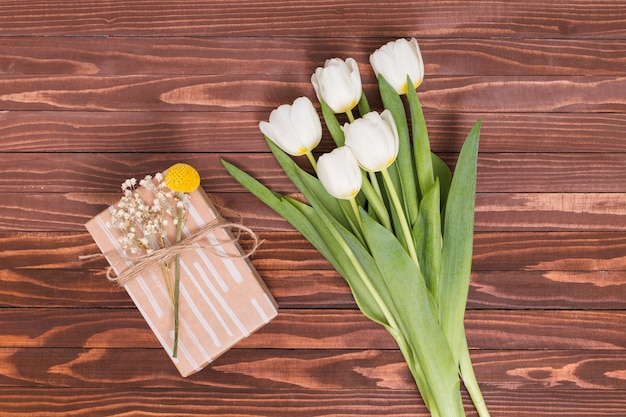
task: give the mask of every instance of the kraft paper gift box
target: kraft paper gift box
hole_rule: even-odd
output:
[[[174,339],[174,309],[164,281],[163,272],[159,266],[155,266],[135,277],[123,286],[183,377],[197,372],[241,340],[265,325],[277,315],[277,305],[261,278],[248,259],[242,256],[242,250],[229,231],[219,226],[209,232],[190,249],[181,251],[179,310],[179,341],[177,358],[172,358]],[[111,206],[89,221],[85,226],[117,275],[133,266],[133,262],[122,257],[123,251],[118,241],[122,232],[107,226],[115,206]],[[221,219],[213,204],[203,190],[200,188],[189,194],[189,205],[187,217],[184,222],[183,237],[193,234],[217,218]],[[174,275],[174,264],[172,260],[172,278]],[[216,242],[230,242],[219,246]]]

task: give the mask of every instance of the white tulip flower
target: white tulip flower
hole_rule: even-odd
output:
[[[346,123],[343,128],[345,136],[345,145],[351,148],[360,166],[365,170],[369,172],[379,172],[384,170],[390,166],[395,160],[398,154],[399,146],[399,139],[397,129],[390,110],[385,110],[380,114],[374,111],[366,114],[361,118],[356,120],[351,124]]]
[[[350,148],[345,145],[334,150],[319,157],[317,164],[317,174],[320,181],[329,194],[336,198],[346,200],[351,200],[357,195],[361,188],[362,182],[362,174],[359,165]]]
[[[311,101],[306,97],[299,97],[294,101],[292,105],[284,104],[272,111],[269,118],[269,122],[261,121],[259,127],[263,134],[267,137],[285,152],[293,156],[297,156],[310,153],[320,142],[322,137],[322,129],[320,119]]]
[[[424,76],[424,66],[422,57],[419,46],[415,38],[408,40],[404,38],[389,42],[378,49],[370,55],[370,63],[377,77],[381,74],[390,85],[396,90],[398,94],[406,94],[408,90],[407,75],[409,76],[413,84],[413,88],[417,88],[423,80]]]
[[[362,90],[362,86],[359,69],[357,63],[354,59],[349,58],[344,61],[338,58],[326,60],[324,67],[318,67],[310,79],[312,83],[319,100],[324,100],[334,113],[348,113],[355,107],[361,98]]]

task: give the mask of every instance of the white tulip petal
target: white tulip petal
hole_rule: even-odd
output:
[[[395,123],[391,124],[385,120],[376,112],[370,112],[352,123],[344,125],[345,144],[351,148],[361,167],[367,171],[372,172],[379,172],[386,168],[394,162],[397,156],[399,145],[397,131],[395,128]],[[385,119],[391,114],[387,111]]]
[[[382,75],[399,94],[405,94],[408,90],[406,79],[408,75],[413,83],[413,88],[420,85],[424,76],[424,66],[421,54],[417,40],[411,37],[411,40],[401,39],[389,42],[378,49],[370,55],[370,63],[374,70],[377,76]]]
[[[347,200],[354,198],[360,190],[362,183],[362,175],[358,164],[351,150],[345,145],[334,150],[319,157],[317,164],[317,170],[318,178],[329,194],[336,198]]]
[[[361,96],[362,87],[358,65],[354,59],[349,58],[345,61],[338,58],[326,60],[324,67],[317,68],[311,79],[314,88],[319,101],[323,100],[331,109],[335,113],[344,113],[350,111],[358,102]]]
[[[321,127],[321,123],[318,115],[309,99],[305,97],[300,97],[294,101],[293,105],[284,104],[275,109],[270,113],[269,122],[263,121],[259,123],[259,127],[263,134],[267,137],[285,152],[294,156],[298,156],[311,151],[319,144],[322,134]]]

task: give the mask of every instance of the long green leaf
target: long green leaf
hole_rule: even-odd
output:
[[[435,154],[431,153],[434,175],[436,176],[434,177],[439,179],[440,187],[440,196],[441,204],[442,220],[443,220],[448,196],[449,192],[452,175],[451,171],[447,164],[440,158]]]
[[[336,116],[330,107],[326,103],[323,99],[320,99],[320,103],[324,120],[327,128],[336,145],[339,147],[344,145],[345,141],[345,137],[343,131],[339,122]]]
[[[273,192],[254,178],[229,162],[222,160],[222,164],[231,175],[236,180],[250,192],[288,221],[293,226],[317,249],[346,280],[352,291],[358,306],[368,318],[384,326],[389,326],[384,316],[378,305],[363,283],[353,277],[357,275],[353,266],[347,261],[344,253],[338,250],[336,240],[329,232],[323,221],[319,217],[318,212],[311,207],[301,202],[287,198]]]
[[[463,321],[469,288],[472,259],[474,224],[474,217],[479,137],[481,123],[479,119],[470,132],[461,150],[453,176],[446,208],[443,240],[442,267],[438,302],[441,326],[445,334],[457,364],[464,335]]]
[[[377,266],[385,280],[393,301],[403,333],[414,348],[420,365],[433,396],[433,400],[441,416],[465,416],[460,394],[460,381],[458,377],[458,367],[453,357],[445,337],[438,323],[434,308],[423,278],[413,262],[403,249],[395,236],[376,222],[364,218],[363,224],[365,236]]]
[[[291,204],[286,201],[283,196],[272,191],[253,177],[234,165],[222,159],[222,164],[229,173],[237,181],[256,197],[279,214],[297,229],[326,257],[332,257],[332,253],[330,249],[319,235],[316,228],[312,222]]]
[[[415,176],[415,168],[413,163],[409,133],[408,124],[404,107],[402,100],[393,87],[379,73],[378,78],[379,89],[384,107],[390,111],[393,116],[398,132],[399,138],[399,149],[398,156],[395,163],[397,165],[400,178],[402,194],[404,198],[405,209],[408,218],[411,225],[416,221],[419,201],[418,197]]]
[[[413,84],[408,75],[407,78],[408,87],[407,97],[410,111],[411,119],[413,147],[413,153],[419,186],[422,197],[431,188],[434,182],[434,177],[429,138],[426,123],[421,105],[416,90],[412,88]]]
[[[329,217],[324,218],[321,216],[328,216],[328,213],[321,212],[303,203],[296,200],[291,200],[291,203],[301,211],[315,226],[317,232],[328,247],[332,248],[332,252],[331,263],[347,282],[352,292],[354,298],[357,304],[366,317],[386,327],[389,327],[389,323],[366,283],[361,280],[355,266],[351,261],[343,249],[339,246],[339,242],[328,226],[334,223],[336,228],[344,228]],[[346,236],[351,234],[346,231]]]
[[[426,192],[422,199],[418,216],[414,229],[416,229],[415,235],[415,245],[418,249],[418,257],[422,273],[432,297],[436,300],[438,299],[440,272],[441,274],[442,240],[442,235],[440,205],[439,181],[437,178],[431,189]]]
[[[300,167],[296,164],[294,160],[268,138],[266,137],[267,143],[277,161],[285,173],[307,200],[311,199],[313,195],[322,202],[324,206],[331,214],[336,219],[345,226],[349,227],[351,221],[346,218],[346,211],[341,207],[342,203],[329,194],[317,178],[307,173]]]
[[[363,116],[371,111],[370,106],[364,91],[362,91],[361,97],[358,103],[357,104],[357,108],[359,112],[360,115]]]

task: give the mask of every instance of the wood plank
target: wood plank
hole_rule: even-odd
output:
[[[255,177],[275,191],[283,193],[293,193],[298,191],[279,166],[271,154],[209,153],[107,153],[77,153],[7,152],[0,154],[0,193],[33,193],[66,193],[69,198],[94,202],[99,199],[110,202],[124,180],[133,177],[140,179],[146,175],[161,172],[177,162],[186,162],[196,167],[200,173],[203,187],[210,193],[227,200],[235,211],[244,204],[236,204],[241,199],[248,200],[247,193],[228,173],[222,165],[222,159],[231,162]],[[597,196],[598,204],[609,197],[608,193],[626,193],[626,174],[623,167],[626,163],[626,153],[517,153],[496,153],[480,152],[478,159],[478,171],[477,190],[479,194],[496,193],[513,195],[517,193],[551,193],[555,195],[586,193]],[[439,153],[454,171],[457,154]],[[307,171],[313,171],[305,157],[297,157],[296,161]],[[238,194],[235,199],[225,194],[234,192]]]
[[[621,227],[626,223],[626,210],[626,195],[622,194],[606,193],[488,193],[476,195],[475,231],[529,231],[533,230],[554,231],[562,230],[583,231],[598,230],[611,231],[625,230]]]
[[[505,271],[524,270],[599,271],[622,270],[626,269],[626,260],[623,255],[626,248],[626,241],[621,233],[599,232],[510,232],[506,233],[475,233],[473,265],[476,270],[500,270]]]
[[[608,310],[626,309],[626,271],[483,271],[477,270],[472,272],[467,309],[569,309]],[[106,280],[105,269],[69,269],[61,272],[56,269],[0,269],[0,280],[3,284],[0,294],[0,307],[41,308],[135,308],[125,291]],[[262,270],[262,277],[281,307],[285,309],[316,309],[320,308],[355,309],[356,305],[347,284],[335,271],[326,269],[310,270]]]
[[[118,75],[224,74],[256,74],[263,73],[282,74],[311,73],[327,59],[333,57],[354,57],[360,64],[360,71],[365,74],[371,73],[368,63],[369,55],[389,39],[385,37],[351,38],[349,43],[340,38],[296,37],[255,38],[230,36],[205,38],[195,37],[40,37],[35,44],[30,36],[0,38],[0,71],[5,75],[31,74]],[[426,77],[441,75],[559,75],[563,76],[582,75],[625,75],[626,43],[621,39],[588,40],[584,39],[535,39],[445,38],[424,36],[418,40],[424,60]]]
[[[476,199],[475,230],[479,232],[528,231],[626,231],[626,193],[616,193],[478,193]],[[86,222],[119,199],[119,193],[35,193],[31,194],[11,193],[0,193],[0,229],[27,231],[82,231]],[[223,207],[227,219],[242,221],[256,232],[293,231],[293,227],[268,207],[261,205],[251,194],[227,193],[210,193],[213,199],[219,207]]]
[[[351,416],[379,416],[382,409],[388,417],[430,417],[414,390],[360,389],[356,388],[326,389],[312,393],[297,388],[276,390],[267,388],[255,390],[253,396],[248,390],[193,388],[159,390],[144,388],[48,388],[44,390],[33,388],[0,387],[0,407],[6,417],[21,417],[43,413],[50,417],[65,417],[69,411],[76,417],[107,416],[124,413],[131,409],[134,413],[155,414],[165,417],[179,417],[182,408],[191,408],[193,415],[217,415],[231,417],[238,417],[242,415],[269,415],[277,417],[292,417],[294,412],[304,416],[334,415]],[[526,390],[511,390],[486,387],[483,392],[492,415],[506,417],[545,417],[557,415],[599,417],[622,417],[626,403],[624,391],[613,391],[592,389]],[[469,416],[475,416],[468,399],[464,395],[464,403]]]
[[[473,268],[478,271],[500,271],[504,272],[521,270],[542,271],[596,271],[605,272],[626,270],[626,260],[623,255],[626,250],[626,234],[622,232],[485,232],[474,234],[474,245]],[[98,253],[98,248],[86,232],[36,232],[0,231],[0,265],[4,268],[26,268],[30,269],[53,268],[67,269],[86,268],[106,268],[107,264],[103,259],[79,260],[79,256]],[[277,270],[295,271],[308,270],[327,270],[332,268],[321,256],[299,233],[295,232],[266,232],[258,233],[263,243],[251,260],[260,271]],[[241,239],[244,248],[252,242],[246,239]]]
[[[55,308],[63,307],[72,308],[135,308],[125,290],[106,280],[106,269],[83,269],[79,268],[60,272],[55,269],[23,269],[0,269],[0,281],[3,285],[0,295],[0,307]],[[355,309],[356,305],[345,281],[333,270],[291,271],[277,270],[269,271],[263,273],[263,279],[282,308],[342,308]],[[619,304],[619,300],[613,299],[612,302]]]
[[[588,351],[626,350],[622,324],[626,318],[625,311],[547,310],[468,310],[465,321],[470,348],[489,349],[496,345],[500,349],[526,350],[547,349],[584,349]],[[54,348],[66,346],[85,348],[159,348],[159,343],[136,309],[92,309],[60,308],[53,309],[14,308],[0,310],[0,332],[3,336],[0,344],[1,348]],[[286,349],[396,349],[396,344],[381,326],[369,320],[358,310],[342,310],[320,309],[312,310],[282,309],[278,317],[258,332],[238,344],[238,348],[268,349],[280,347]]]
[[[623,38],[625,26],[619,3],[602,2],[601,6],[584,1],[554,1],[546,8],[544,2],[535,0],[521,3],[485,0],[471,3],[401,0],[392,4],[378,1],[359,2],[352,0],[339,5],[329,0],[316,2],[298,1],[289,4],[231,0],[213,3],[190,0],[180,1],[176,13],[172,15],[169,3],[140,1],[128,4],[119,0],[104,3],[92,1],[76,5],[58,1],[48,2],[37,0],[24,9],[19,2],[4,3],[0,9],[0,27],[4,36],[27,35],[154,35],[157,27],[160,36],[192,35],[197,36],[293,36],[295,27],[301,36],[338,37],[363,37],[378,36],[395,37],[404,35],[450,37],[524,37]],[[372,13],[376,13],[376,24],[372,24]]]
[[[244,148],[249,153],[266,153],[268,149],[258,129],[258,122],[269,118],[269,111],[153,112],[93,112],[74,110],[70,112],[62,111],[16,111],[0,113],[0,152],[72,152],[129,153],[138,154],[159,152],[166,153],[217,153],[239,152]],[[482,118],[480,151],[482,157],[487,153],[626,153],[626,141],[623,134],[626,129],[626,115],[618,113],[464,113],[426,109],[425,114],[433,151],[440,153],[455,153],[460,149],[463,141],[477,119]],[[325,152],[332,150],[332,140],[327,134],[316,151]],[[560,159],[553,155],[551,164],[558,164]]]
[[[417,390],[399,350],[334,350],[232,349],[202,371],[187,378],[182,379],[162,349],[97,349],[49,348],[43,356],[40,349],[24,348],[0,348],[0,357],[7,366],[0,367],[0,384],[4,387],[24,387],[121,388],[203,389],[207,392],[226,389],[251,392],[262,392],[270,386],[274,393],[297,388],[316,396],[319,391],[343,389],[354,390],[381,390],[388,393],[397,390]],[[547,351],[471,351],[478,380],[485,389],[499,389],[524,392],[539,390],[558,392],[562,389],[584,392],[588,389],[625,391],[623,368],[626,358],[622,352]]]
[[[87,269],[66,270],[58,269],[0,269],[0,281],[2,285],[0,292],[0,307],[56,308],[60,307],[79,308],[133,308],[133,303],[123,288],[111,284],[106,278],[104,269],[91,270]]]
[[[621,270],[613,271],[602,270],[596,271],[529,271],[520,270],[518,271],[476,271],[472,272],[468,304],[469,309],[485,308],[524,309],[534,308],[545,309],[625,309],[626,294],[623,289],[626,284],[626,272]]]
[[[151,389],[131,388],[122,389],[110,388],[89,388],[83,389],[57,388],[44,390],[33,388],[0,388],[0,406],[7,417],[22,417],[26,414],[44,413],[50,417],[65,417],[68,411],[78,417],[109,416],[129,411],[146,414],[156,413],[164,417],[179,417],[182,409],[188,415],[206,416],[211,415],[270,415],[278,417],[290,417],[295,411],[302,416],[316,416],[322,413],[334,415],[361,416],[385,410],[385,417],[429,417],[428,413],[414,391],[377,389],[364,390],[344,388],[337,390],[328,389],[311,395],[297,388],[277,390],[256,390],[254,398],[246,390],[208,390],[200,388],[169,389],[161,393]],[[561,413],[570,417],[622,417],[624,408],[624,391],[611,392],[591,389],[585,390],[536,390],[532,391],[497,389],[488,388],[483,391],[493,415],[505,417],[537,417],[537,408],[527,404],[540,404],[541,412],[554,416]],[[469,416],[474,416],[469,401],[465,397],[465,406]]]
[[[310,84],[310,75],[228,75],[114,76],[8,76],[0,79],[0,99],[5,111],[29,110],[152,111],[163,111],[270,110],[284,103],[290,103],[298,96],[307,96],[313,99],[315,94]],[[424,108],[460,112],[624,112],[626,108],[626,77],[604,76],[578,76],[574,77],[528,76],[523,77],[487,76],[443,77],[426,78],[421,89],[421,101]],[[375,108],[380,108],[375,78],[363,76],[363,87]]]
[[[429,416],[421,400],[414,390],[397,390],[345,388],[320,391],[312,395],[301,389],[255,389],[254,394],[246,390],[187,387],[183,389],[171,388],[164,390],[128,387],[124,389],[108,388],[49,388],[45,390],[30,388],[0,388],[0,408],[6,417],[15,417],[43,413],[50,417],[65,417],[69,411],[76,417],[108,416],[125,413],[129,410],[136,415],[156,414],[165,417],[180,417],[182,409],[190,409],[187,415],[216,416],[270,415],[277,417],[291,417],[294,412],[306,416],[325,415],[376,416],[382,408],[389,417],[425,417]]]
[[[487,193],[491,192],[506,193],[532,193],[536,192],[562,194],[588,193],[592,195],[596,193],[613,193],[621,191],[621,185],[624,181],[621,172],[626,160],[626,154],[620,153],[592,154],[570,153],[565,152],[540,154],[531,153],[523,154],[497,153],[479,153],[477,191]],[[598,195],[600,201],[604,197]]]
[[[147,152],[171,153],[184,152],[240,152],[244,148],[250,153],[267,152],[268,148],[258,128],[259,121],[268,118],[269,112],[170,112],[166,111],[154,112],[93,112],[77,110],[72,112],[56,111],[25,111],[0,113],[0,130],[3,140],[0,144],[0,152],[90,152],[97,153],[124,152],[136,154]]]

